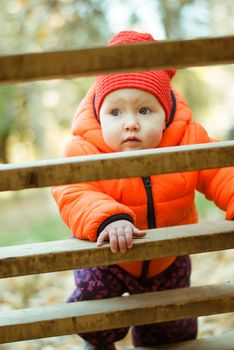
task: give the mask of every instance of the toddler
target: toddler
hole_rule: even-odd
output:
[[[64,221],[78,239],[95,240],[100,247],[104,241],[109,241],[111,251],[124,253],[133,246],[133,237],[144,237],[146,229],[196,223],[198,218],[194,202],[195,190],[202,192],[209,200],[213,200],[219,207],[226,211],[226,219],[232,219],[234,215],[234,168],[228,168],[141,177],[64,185],[53,188],[53,194]],[[129,73],[98,75],[94,84],[81,103],[72,124],[73,135],[65,150],[65,155],[69,157],[105,153],[120,152],[213,142],[204,128],[192,119],[191,111],[185,101],[172,87],[170,82],[175,73],[173,69]],[[127,293],[132,294],[186,287],[190,285],[191,264],[189,256],[169,257],[144,261],[138,261],[109,266],[99,266],[76,270],[75,275],[76,288],[70,297],[69,302],[115,297]],[[132,327],[132,339],[134,346],[149,346],[170,343],[195,338],[197,334],[197,318],[190,318],[182,320]],[[79,334],[85,341],[85,349],[115,349],[114,343],[124,338],[129,328],[116,329]],[[151,35],[128,31],[124,31],[117,34],[109,41],[108,45],[120,45],[126,43],[146,42],[155,41]]]

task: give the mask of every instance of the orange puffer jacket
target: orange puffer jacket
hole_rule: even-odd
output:
[[[59,208],[63,220],[77,238],[96,241],[98,233],[109,223],[115,220],[124,218],[133,222],[136,227],[143,230],[149,227],[147,213],[149,209],[149,199],[143,179],[139,178],[122,179],[73,184],[54,187],[52,191]],[[213,200],[217,206],[226,211],[226,219],[232,219],[234,215],[234,167],[217,169],[151,176],[146,179],[151,181],[151,187],[153,202],[153,208],[156,227],[162,227],[197,223],[197,212],[194,202],[195,190],[202,192],[209,200]],[[94,87],[92,87],[80,105],[73,120],[72,127],[73,137],[68,144],[65,150],[65,156],[69,157],[112,152],[103,141],[100,125],[95,116],[93,108]],[[159,147],[164,147],[213,142],[202,127],[202,126],[192,120],[190,110],[185,102],[175,91],[177,105],[174,120],[164,132],[162,140]],[[143,262],[132,262],[119,265],[135,276],[141,276],[144,269],[147,278],[155,275],[163,271],[174,261],[175,257],[150,260],[145,271]]]

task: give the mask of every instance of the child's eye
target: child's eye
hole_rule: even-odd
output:
[[[152,111],[150,109],[146,107],[142,107],[141,109],[140,107],[139,113],[145,115],[150,113]]]
[[[113,109],[110,114],[113,116],[119,116],[120,114],[120,110],[116,109]]]

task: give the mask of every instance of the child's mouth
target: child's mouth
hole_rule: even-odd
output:
[[[124,143],[129,143],[127,142],[132,143],[136,142],[137,143],[141,141],[137,138],[133,136],[129,136],[131,137],[127,137],[123,142]]]

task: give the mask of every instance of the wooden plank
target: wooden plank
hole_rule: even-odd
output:
[[[219,64],[228,64],[234,62],[234,36],[228,36],[224,37],[220,37],[186,40],[162,41],[155,43],[127,44],[122,46],[102,47],[91,48],[71,51],[63,51],[25,54],[20,54],[0,57],[0,82],[5,83],[12,83],[46,79],[63,78],[70,78],[94,75],[102,73],[134,71],[153,69],[159,69],[172,67],[177,68],[192,67]]]
[[[234,221],[221,221],[213,223],[203,223],[148,230],[148,234],[146,238],[138,239],[134,239],[134,247],[124,254],[118,253],[114,254],[110,251],[108,242],[105,246],[97,247],[95,243],[75,239],[73,240],[29,244],[18,246],[0,248],[0,277],[8,277],[57,271],[96,266],[108,265],[136,260],[145,260],[177,255],[175,256],[204,252],[234,248]]]
[[[1,312],[0,327],[0,343],[62,335],[88,332],[96,330],[102,330],[127,326],[134,325],[148,324],[180,319],[196,316],[201,316],[234,311],[234,283],[227,283],[227,284],[197,287],[148,293],[100,300],[96,300],[88,301],[29,309]]]
[[[166,345],[157,345],[157,347],[137,347],[133,349],[127,349],[130,350],[151,350],[155,349],[160,350],[233,350],[234,348],[234,332],[229,332],[231,333],[225,333],[225,335],[218,336],[214,336],[187,341],[180,342]]]
[[[93,155],[82,157],[76,157],[54,160],[41,161],[17,164],[0,165],[0,191],[17,190],[28,188],[34,188],[71,183],[121,178],[126,178],[178,172],[183,171],[185,172],[190,171],[222,167],[226,167],[234,165],[234,141],[227,141],[214,143],[174,147],[170,147],[146,150],[113,153],[109,154]]]

